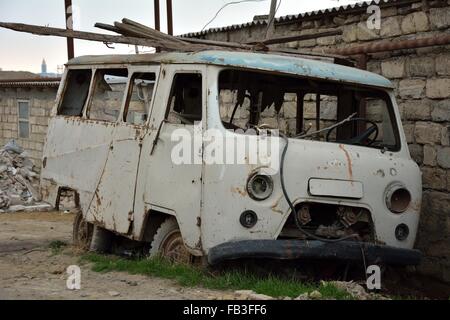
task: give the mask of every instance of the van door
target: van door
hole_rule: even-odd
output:
[[[115,125],[112,135],[108,156],[87,214],[87,221],[93,221],[107,229],[122,234],[130,233],[134,215],[136,184],[142,148],[142,142],[148,130],[146,124],[152,109],[154,87],[159,69],[159,67],[129,68],[129,75],[126,94],[119,116],[119,120]],[[96,101],[96,95],[94,91],[88,112],[88,118],[95,117],[96,102],[101,105],[101,101]],[[96,79],[97,86],[104,85],[101,73]],[[107,82],[114,83],[114,77]]]
[[[138,191],[136,195],[136,200],[140,205],[139,211],[147,213],[151,210],[165,213],[176,217],[186,246],[194,253],[201,251],[200,233],[202,181],[202,140],[194,150],[193,140],[195,130],[201,136],[203,115],[206,114],[206,67],[189,65],[163,65],[150,121],[151,133],[144,138],[140,170],[138,177]],[[189,158],[193,160],[193,154],[197,153],[197,161],[180,162],[173,156],[177,157],[181,138],[190,146],[184,151],[190,153]],[[135,238],[141,239],[145,228],[146,219],[152,219],[151,213],[148,217],[146,215],[136,214],[135,225]]]

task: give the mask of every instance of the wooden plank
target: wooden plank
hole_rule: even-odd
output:
[[[149,47],[161,47],[170,50],[192,51],[188,47],[180,49],[180,46],[170,42],[150,39],[147,38],[131,37],[110,35],[70,30],[48,27],[37,26],[17,23],[10,23],[0,22],[0,27],[17,31],[22,32],[45,36],[50,36],[69,37],[82,40],[87,40],[108,43],[119,43],[137,45]]]
[[[115,26],[102,23],[96,23],[94,26],[97,28],[113,32],[120,34],[120,30],[117,28]]]
[[[185,38],[181,37],[180,39],[184,40],[186,42],[197,44],[210,45],[214,46],[232,48],[248,50],[252,50],[255,46],[244,44],[242,44],[234,42],[227,42],[211,40],[200,39],[190,38]]]
[[[179,40],[181,43],[186,44],[186,42],[196,44],[200,44],[210,46],[245,49],[252,50],[254,46],[233,42],[227,42],[211,40],[200,39],[194,38],[177,37],[168,35],[159,31],[129,19],[124,18],[122,21],[123,24],[133,26],[139,29],[139,31],[142,31],[142,35],[148,36],[151,38],[155,38],[156,36],[160,36],[171,41],[175,41]],[[99,28],[107,30],[116,32],[120,34],[120,29],[114,26],[109,25],[100,23],[97,23],[96,26],[98,25]],[[148,35],[143,32],[147,31]]]
[[[303,35],[297,35],[284,37],[274,38],[269,39],[261,41],[257,41],[247,42],[247,44],[256,44],[261,43],[265,45],[269,45],[286,43],[296,41],[300,41],[320,38],[323,37],[339,35],[343,34],[342,30],[332,30],[330,31],[329,31],[318,33]]]
[[[162,39],[165,39],[169,41],[173,41],[178,42],[181,44],[186,44],[185,42],[171,35],[169,35],[144,25],[132,20],[125,18],[121,20],[123,24],[132,26],[138,29],[140,29],[144,32],[154,37]]]
[[[188,50],[191,51],[202,50],[207,49],[202,45],[190,44],[186,42],[174,41],[175,37],[171,37],[171,39],[159,38],[157,33],[150,33],[145,30],[131,25],[125,24],[118,22],[113,23],[120,31],[124,36],[130,36],[137,37],[146,38],[168,44],[170,44],[171,48],[174,48],[180,51],[184,51]]]
[[[263,52],[274,53],[278,53],[295,56],[305,56],[322,60],[325,58],[332,58],[330,62],[337,61],[340,57],[335,55],[316,53],[309,51],[303,51],[287,49],[266,47],[265,45],[260,46],[256,46],[231,42],[224,42],[200,39],[180,38],[174,41],[174,37],[168,35],[164,35],[164,39],[158,38],[161,33],[148,27],[142,28],[136,28],[129,24],[120,24],[120,26],[126,30],[105,24],[96,24],[96,26],[110,31],[122,33],[125,32],[133,33],[133,35],[123,36],[78,31],[47,27],[16,23],[10,23],[0,22],[0,27],[6,28],[20,32],[24,32],[38,35],[51,36],[68,37],[82,40],[86,40],[107,43],[119,43],[149,47],[160,47],[167,51],[172,51],[189,52],[201,50],[225,50]],[[147,34],[148,29],[155,31]],[[169,42],[165,37],[171,37]],[[129,23],[132,20],[124,20]],[[132,22],[137,26],[140,24]],[[181,46],[178,41],[182,42]]]

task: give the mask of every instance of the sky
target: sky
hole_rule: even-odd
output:
[[[0,29],[0,69],[5,70],[29,71],[39,73],[42,59],[47,61],[48,72],[56,72],[58,65],[64,65],[67,60],[66,38],[36,36],[4,29]],[[111,24],[125,17],[154,27],[154,9],[153,0],[72,0],[74,16],[74,29],[84,31],[104,33],[105,31],[94,28],[96,22]],[[65,28],[64,0],[0,0],[0,22],[16,22],[61,28]],[[237,1],[235,0],[173,0],[174,33],[179,34],[200,31],[224,4]],[[253,0],[253,2],[246,2],[227,6],[207,28],[218,27],[252,21],[255,15],[269,14],[270,0]],[[359,1],[351,0],[282,0],[276,17],[338,6]],[[75,40],[75,56],[91,54],[123,54],[134,53],[134,46],[120,45],[115,45],[113,50],[101,43],[88,41]],[[166,1],[160,0],[161,6],[161,21],[162,31],[166,31]]]

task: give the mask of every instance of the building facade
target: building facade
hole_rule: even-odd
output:
[[[42,151],[45,140],[50,113],[55,101],[60,79],[17,80],[0,80],[0,144],[2,146],[13,139],[26,150],[30,158],[39,168],[42,160]]]

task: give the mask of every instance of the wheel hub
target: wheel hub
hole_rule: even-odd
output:
[[[192,261],[192,255],[188,251],[185,246],[180,231],[176,230],[169,234],[163,242],[161,248],[161,252],[164,257],[175,263],[190,264]]]

